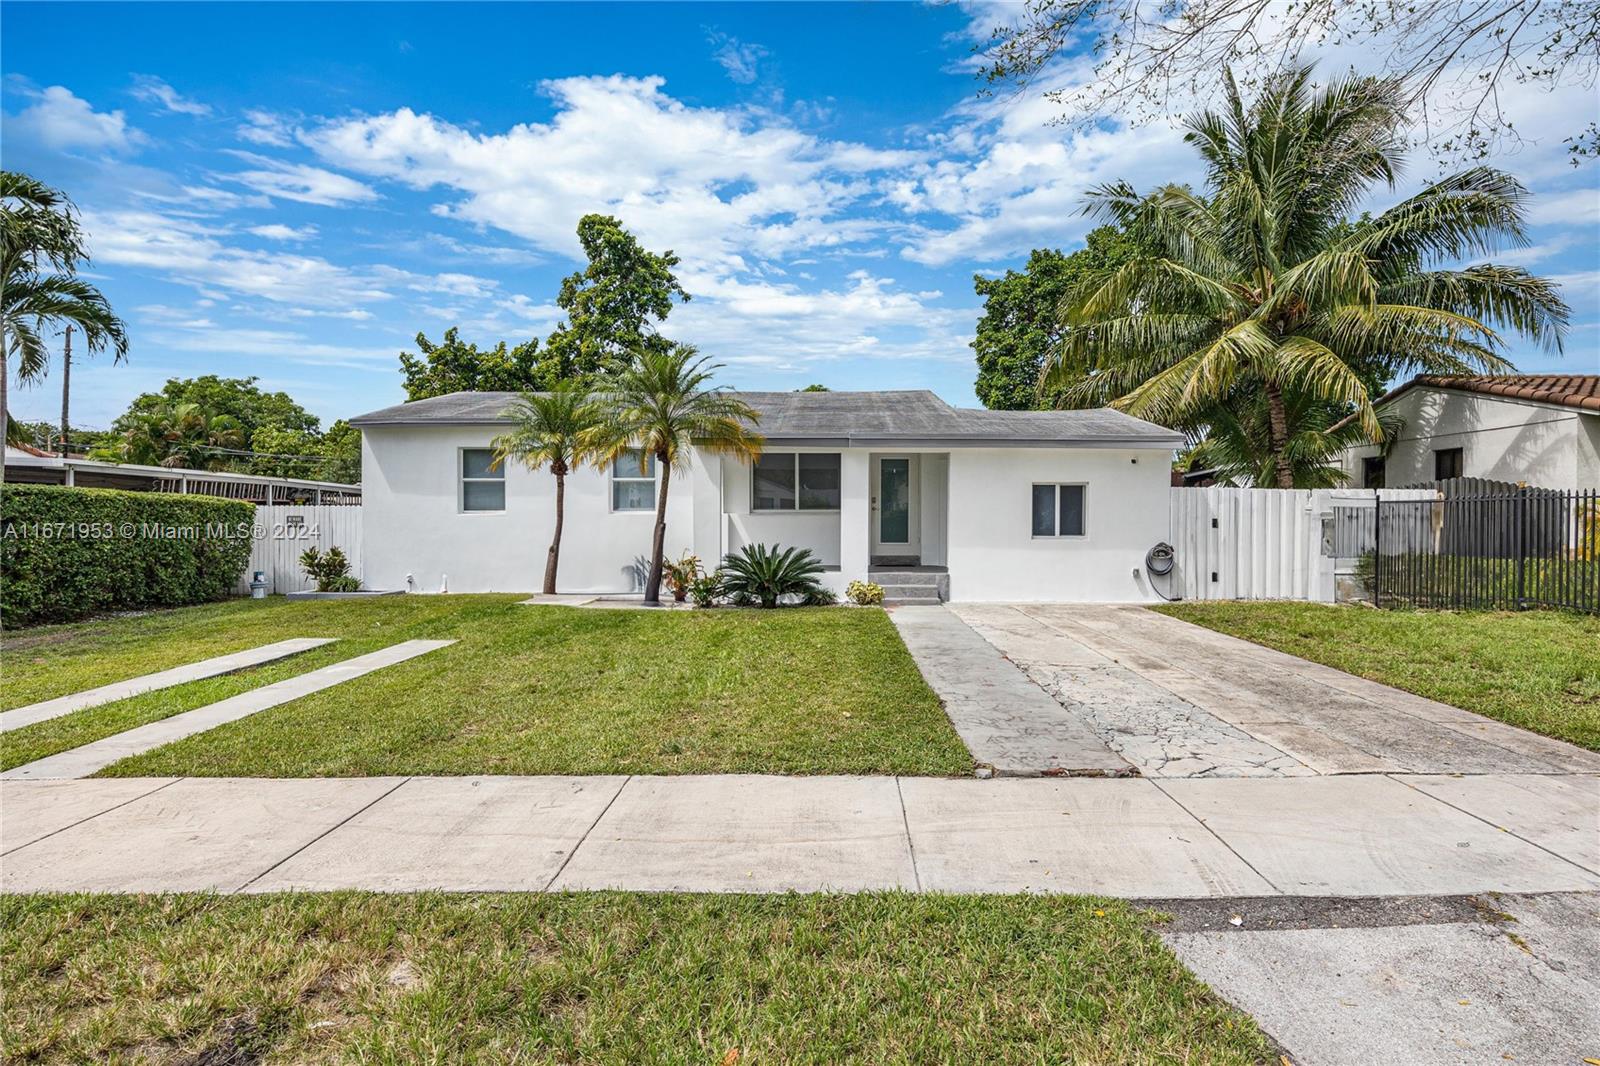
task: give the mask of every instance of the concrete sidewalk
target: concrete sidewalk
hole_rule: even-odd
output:
[[[491,890],[625,889],[742,892],[893,889],[960,892],[1093,892],[1130,898],[1335,897],[1600,890],[1600,777],[1586,775],[1340,776],[1292,779],[974,779],[715,775],[682,777],[270,779],[109,779],[0,783],[0,891],[273,891],[290,889]]]

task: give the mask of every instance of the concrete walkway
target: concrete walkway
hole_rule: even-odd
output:
[[[620,889],[743,892],[892,889],[958,892],[1093,892],[1130,898],[1343,897],[1600,890],[1600,778],[1589,776],[1334,776],[1297,779],[975,779],[722,776],[695,777],[268,779],[114,779],[0,783],[0,891],[272,891],[289,889],[472,890]]]
[[[335,638],[293,638],[144,675],[53,699],[0,712],[0,733],[6,732],[82,710],[157,690],[250,668],[333,642]]]
[[[1459,709],[1135,606],[1017,604],[940,607],[955,614],[1147,777],[1291,777],[1338,774],[1529,774],[1600,773],[1600,755]]]
[[[451,640],[410,640],[280,681],[205,706],[153,722],[0,772],[0,780],[34,780],[84,778],[121,760],[268,709],[455,643]]]
[[[1132,773],[1130,762],[1112,751],[1085,719],[1065,708],[949,610],[941,606],[903,606],[888,612],[923,676],[939,696],[954,727],[974,757],[980,772],[1006,776],[1035,776],[1049,774],[1121,776]]]

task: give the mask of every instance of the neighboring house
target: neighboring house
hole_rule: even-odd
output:
[[[1404,487],[1455,477],[1480,478],[1558,490],[1600,489],[1600,375],[1545,374],[1472,377],[1418,376],[1375,401],[1382,415],[1402,419],[1402,429],[1386,444],[1348,448],[1341,460],[1351,487]]]
[[[697,452],[671,482],[667,548],[669,559],[691,551],[712,567],[728,552],[754,542],[811,548],[829,569],[826,582],[837,590],[890,566],[927,568],[930,593],[960,600],[1133,601],[1155,598],[1142,571],[1147,550],[1168,538],[1169,468],[1182,435],[1111,410],[1019,412],[956,409],[926,391],[738,394],[757,411],[766,449],[756,465]],[[370,588],[528,591],[538,588],[553,524],[554,477],[511,463],[495,468],[489,450],[515,393],[457,393],[379,410],[350,421],[363,431],[364,581]],[[559,582],[563,592],[631,592],[641,587],[650,544],[658,481],[635,457],[603,471],[587,468],[569,476]]]

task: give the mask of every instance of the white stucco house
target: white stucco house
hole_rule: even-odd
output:
[[[1386,446],[1366,445],[1346,449],[1341,462],[1352,487],[1404,487],[1455,477],[1481,478],[1559,490],[1600,490],[1600,374],[1548,374],[1469,377],[1418,376],[1376,400],[1380,413],[1401,418],[1403,427]]]
[[[1178,433],[1113,411],[1007,412],[953,408],[928,391],[739,393],[758,412],[766,449],[755,465],[696,451],[673,475],[669,497],[667,555],[694,552],[709,565],[749,542],[808,547],[829,567],[825,581],[834,588],[891,571],[909,594],[970,601],[1140,601],[1156,598],[1143,571],[1145,553],[1168,534],[1170,459],[1183,440]],[[364,582],[370,588],[466,591],[536,591],[553,525],[554,477],[513,464],[494,469],[489,449],[515,393],[457,393],[381,409],[350,420],[363,431]],[[559,586],[562,592],[625,593],[640,589],[650,544],[657,484],[655,470],[640,472],[636,459],[601,470],[586,468],[568,476]]]

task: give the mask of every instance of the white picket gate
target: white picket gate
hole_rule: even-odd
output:
[[[1353,572],[1357,558],[1337,555],[1336,544],[1349,539],[1339,533],[1334,516],[1374,505],[1374,490],[1301,490],[1207,487],[1171,489],[1170,531],[1176,559],[1170,594],[1197,600],[1282,599],[1332,603],[1338,598],[1338,578]],[[1380,490],[1384,499],[1434,499],[1435,490]]]
[[[269,593],[283,593],[308,589],[314,586],[299,568],[299,555],[312,546],[324,551],[338,546],[350,560],[350,573],[360,579],[362,575],[362,507],[358,505],[311,505],[279,504],[256,506],[250,561],[236,590],[241,594],[249,594],[249,581],[256,570],[264,573]]]

